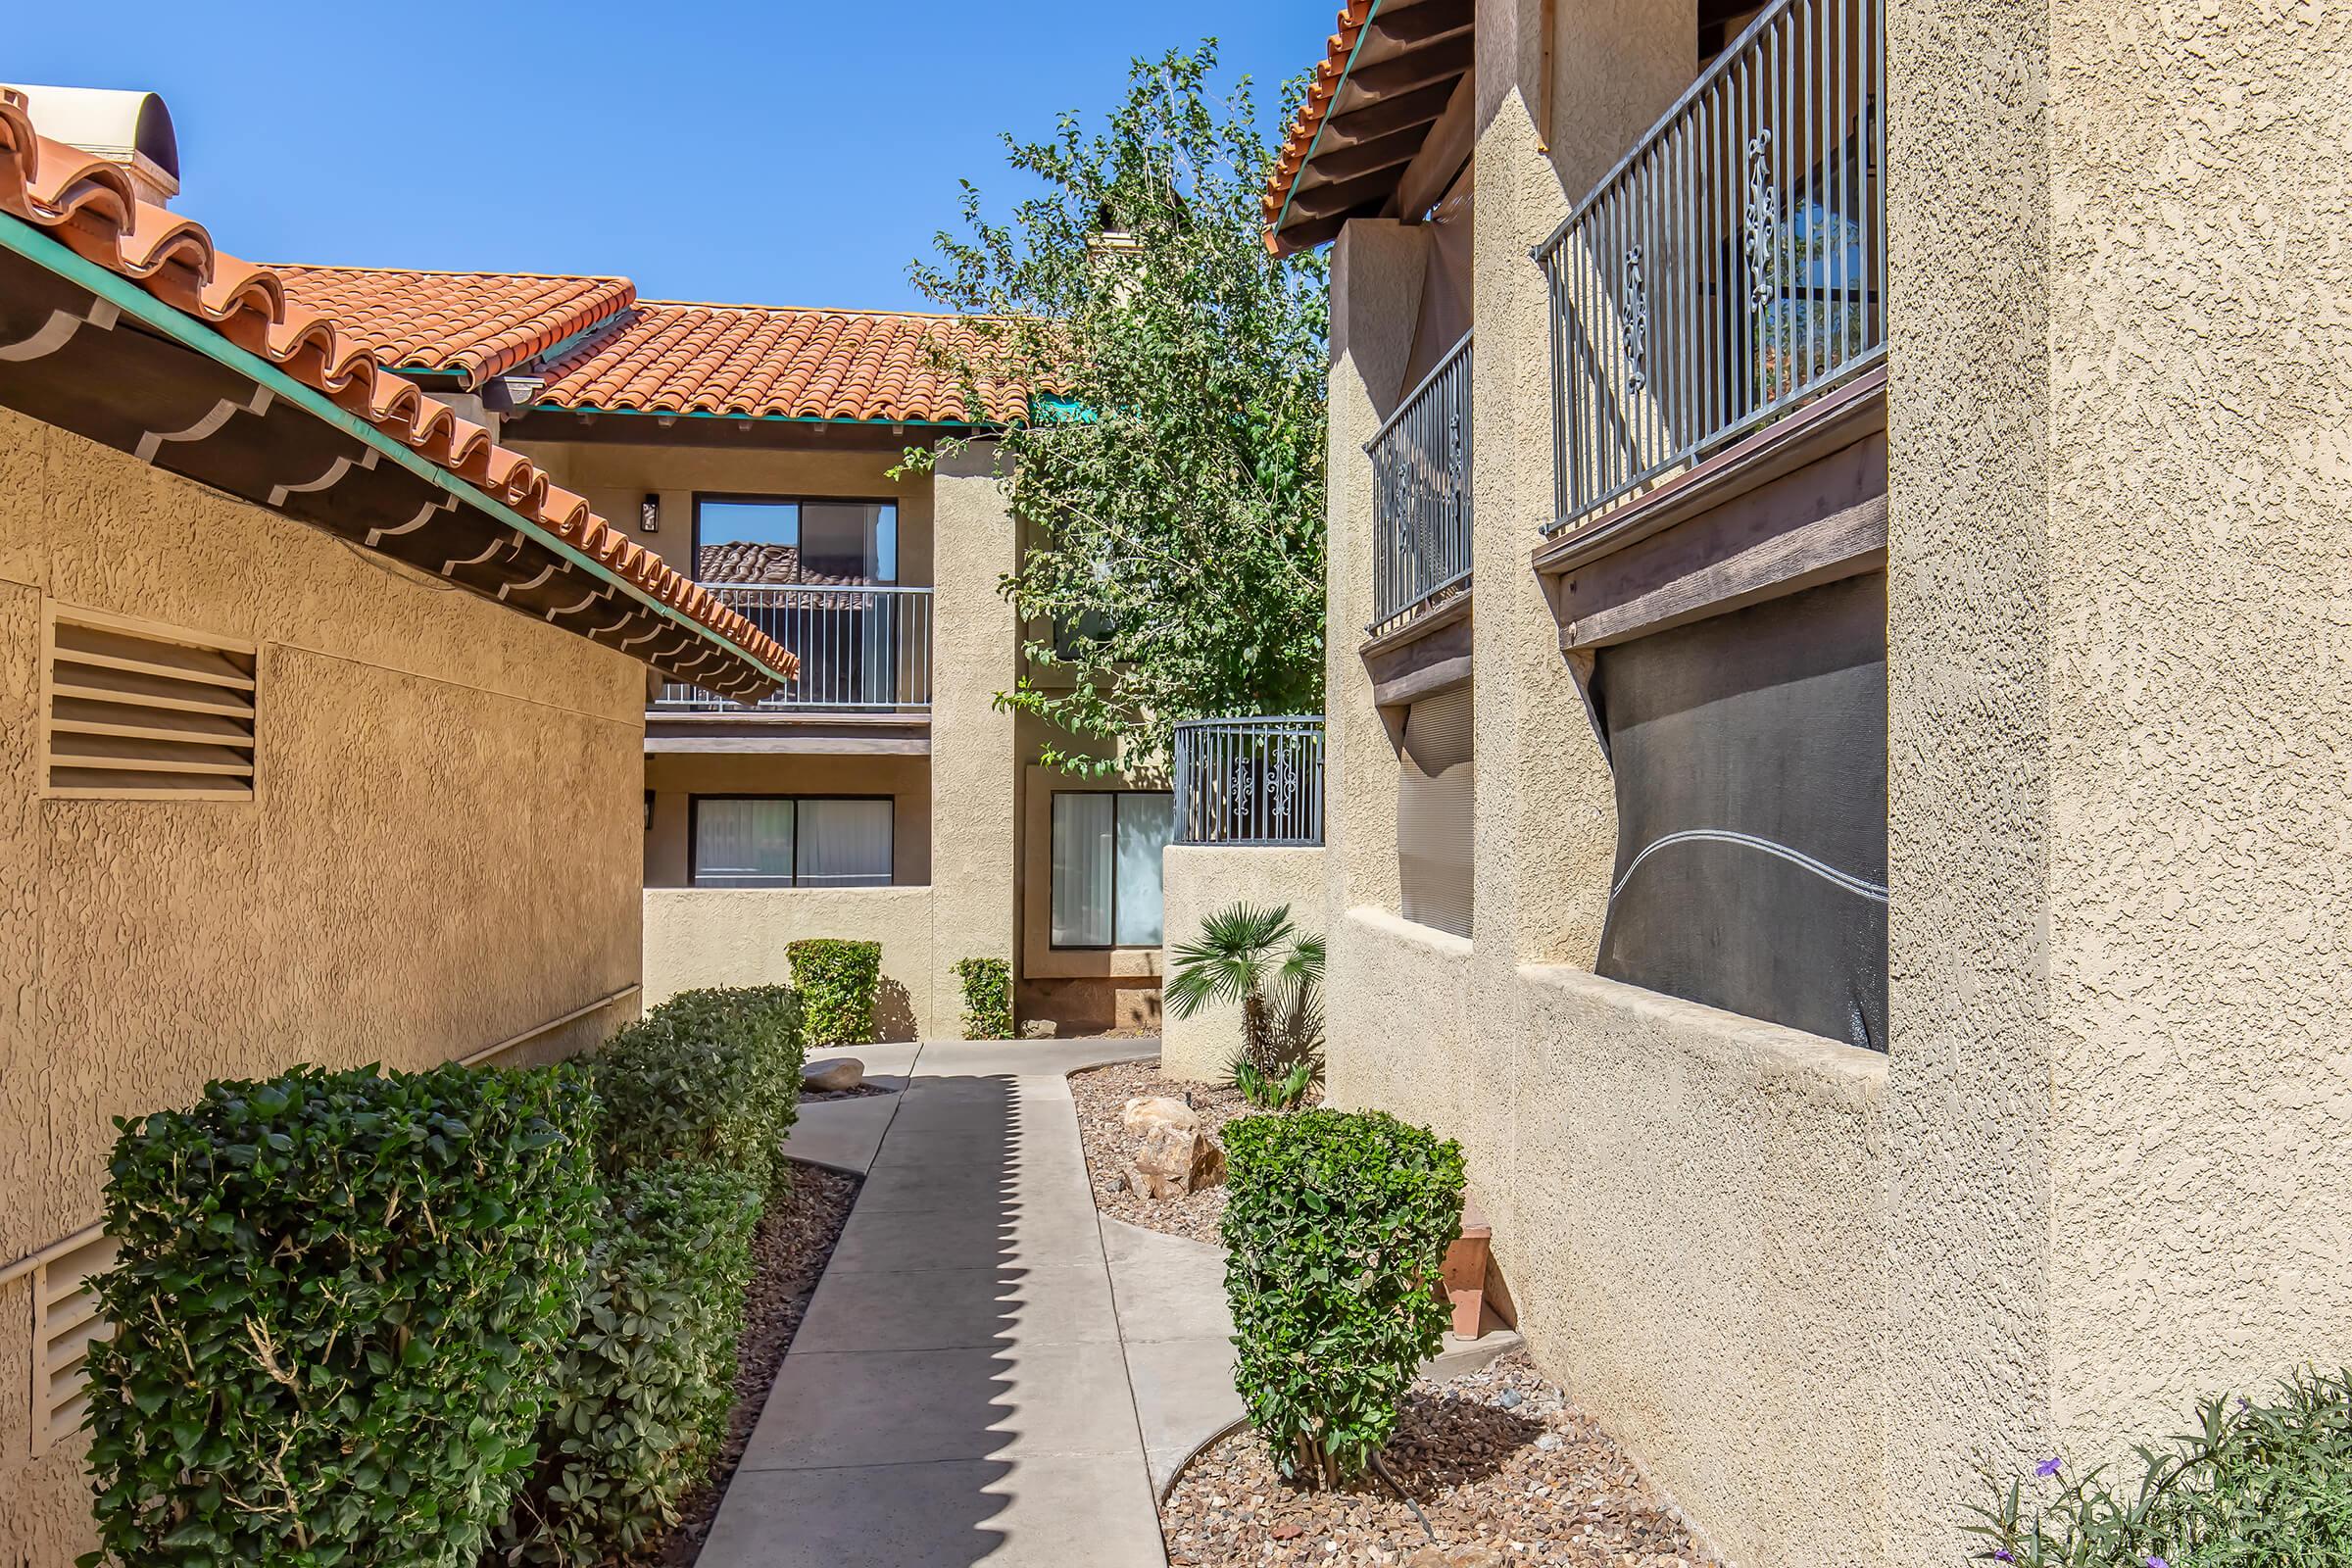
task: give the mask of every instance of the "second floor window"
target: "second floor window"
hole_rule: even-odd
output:
[[[894,803],[891,799],[698,796],[691,801],[691,880],[696,887],[754,888],[873,887],[893,884]]]
[[[898,579],[898,516],[895,503],[747,496],[697,496],[695,512],[695,576],[705,583],[895,584]]]

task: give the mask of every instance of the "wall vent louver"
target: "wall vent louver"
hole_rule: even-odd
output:
[[[154,800],[250,800],[254,792],[257,649],[251,644],[53,604],[47,618],[43,704],[46,794],[54,797]]]
[[[91,1344],[112,1338],[112,1324],[101,1315],[93,1279],[113,1266],[118,1243],[100,1234],[35,1269],[32,1277],[33,1324],[31,1441],[36,1455],[75,1440],[87,1408],[87,1352]]]

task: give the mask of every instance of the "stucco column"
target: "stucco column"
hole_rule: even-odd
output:
[[[1359,648],[1374,617],[1375,497],[1372,466],[1362,447],[1398,404],[1426,271],[1426,236],[1416,227],[1386,220],[1358,220],[1346,225],[1332,254],[1328,452],[1326,834],[1330,919],[1359,905],[1396,913],[1399,900],[1396,838],[1397,765],[1394,741],[1376,707]]]
[[[940,462],[934,479],[934,608],[931,743],[932,919],[932,994],[928,1015],[951,1037],[960,1012],[960,989],[952,965],[965,956],[1002,956],[1010,961],[1017,981],[1016,825],[1017,766],[1013,713],[998,710],[993,698],[1016,684],[1019,639],[1013,608],[998,591],[1000,580],[1017,564],[1017,529],[995,472],[995,445],[983,442]]]
[[[2007,0],[1889,0],[1889,801],[1891,1051],[1887,1102],[1892,1323],[1887,1440],[1891,1563],[1952,1554],[1979,1451],[2013,1470],[2063,1448],[2077,1464],[2120,1456],[2132,1439],[2179,1431],[2196,1395],[2261,1386],[2295,1363],[2352,1358],[2352,1155],[2340,1134],[2352,1074],[2340,1019],[2347,929],[2344,631],[2352,580],[2352,309],[2351,204],[2336,156],[2352,129],[2340,73],[2352,26],[2342,15]]]

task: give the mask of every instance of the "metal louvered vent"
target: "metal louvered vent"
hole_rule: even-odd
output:
[[[148,800],[250,800],[254,789],[257,654],[251,644],[54,605],[48,616],[44,694],[46,791],[50,796]]]
[[[35,1269],[32,1282],[34,1320],[32,1378],[32,1444],[37,1453],[74,1440],[87,1408],[87,1354],[90,1344],[111,1338],[112,1324],[101,1316],[92,1279],[112,1267],[118,1248],[113,1238],[98,1235]]]

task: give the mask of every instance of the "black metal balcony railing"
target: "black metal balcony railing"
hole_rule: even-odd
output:
[[[1690,465],[1883,360],[1886,217],[1884,178],[1885,0],[1774,0],[1535,253],[1549,286],[1556,505],[1551,531],[1574,527],[1668,472]]]
[[[1364,449],[1371,460],[1375,483],[1374,580],[1375,617],[1367,629],[1375,636],[1394,629],[1468,586],[1472,569],[1471,408],[1472,338],[1467,332],[1402,403]]]
[[[932,589],[923,587],[704,583],[705,587],[800,659],[801,675],[790,687],[751,708],[692,685],[666,683],[653,706],[656,712],[924,712],[931,701]]]
[[[1195,845],[1315,846],[1323,843],[1324,721],[1320,714],[1183,720],[1175,725],[1173,773],[1178,843]]]

